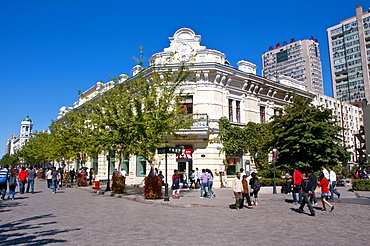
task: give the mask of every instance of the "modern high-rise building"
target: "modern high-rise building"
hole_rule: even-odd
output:
[[[296,41],[292,38],[290,43],[284,42],[282,47],[279,43],[273,47],[270,47],[270,50],[262,55],[262,63],[263,65],[262,76],[269,79],[275,80],[281,76],[287,76],[299,81],[309,90],[323,94],[322,67],[320,57],[319,45],[316,38],[312,37],[312,40],[304,40]]]
[[[331,70],[332,84],[334,97],[349,103],[353,102],[364,101],[370,102],[370,84],[369,80],[370,54],[370,11],[363,12],[361,4],[356,7],[356,16],[350,18],[342,21],[339,24],[327,29],[329,47]]]

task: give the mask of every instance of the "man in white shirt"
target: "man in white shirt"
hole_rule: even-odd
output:
[[[332,195],[332,198],[334,198],[334,194],[336,194],[338,196],[338,200],[340,197],[340,193],[335,189],[334,189],[336,185],[336,179],[337,181],[336,173],[331,169],[333,168],[329,167],[329,177],[330,191]]]
[[[46,173],[45,175],[47,180],[47,188],[51,188],[52,182],[52,169],[50,168]]]
[[[188,188],[188,182],[187,184],[188,178],[188,174],[186,170],[187,169],[184,169],[183,178],[183,187],[181,188]]]
[[[196,168],[195,175],[195,179],[196,183],[195,184],[195,188],[200,188],[201,185],[200,184],[201,173],[198,168]]]
[[[322,171],[324,175],[325,178],[329,180],[330,179],[328,170],[327,170],[325,165],[322,166]]]
[[[245,174],[246,176],[246,173],[245,173],[243,168],[240,168],[240,179],[242,180]]]
[[[124,168],[122,168],[120,172],[120,175],[125,177],[126,176],[126,172]]]
[[[234,178],[232,182],[232,186],[234,194],[236,201],[235,203],[236,209],[241,209],[243,208],[242,199],[243,199],[242,194],[243,189],[242,182],[240,179],[240,172],[237,172],[237,174],[235,178]]]

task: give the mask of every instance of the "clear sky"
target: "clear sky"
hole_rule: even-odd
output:
[[[71,106],[78,98],[78,91],[84,91],[100,80],[109,81],[108,76],[115,76],[122,73],[131,74],[130,70],[137,63],[131,58],[138,55],[138,47],[143,45],[147,58],[169,46],[169,39],[179,28],[186,27],[192,28],[197,34],[202,36],[202,45],[225,53],[231,64],[236,67],[236,61],[245,60],[258,64],[258,74],[261,75],[261,56],[271,46],[295,38],[296,40],[309,39],[313,36],[319,40],[321,51],[325,89],[325,94],[332,95],[326,31],[327,28],[355,15],[355,6],[362,5],[365,12],[370,6],[370,0],[304,0],[300,1],[250,0],[209,1],[205,0],[167,1],[79,0],[57,0],[15,1],[1,1],[0,10],[0,157],[5,154],[6,140],[10,138],[12,133],[19,134],[20,123],[28,114],[34,123],[34,130],[40,131],[49,127],[51,120],[55,120],[61,106]]]

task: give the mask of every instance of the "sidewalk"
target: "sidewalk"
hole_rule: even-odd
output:
[[[170,201],[165,201],[162,199],[145,199],[143,196],[143,187],[134,187],[128,186],[125,194],[114,194],[110,192],[105,192],[105,187],[104,186],[97,190],[93,190],[91,186],[87,187],[77,187],[80,189],[106,196],[112,196],[149,204],[153,204],[161,206],[176,207],[184,207],[188,208],[193,207],[229,207],[229,205],[235,203],[234,195],[231,188],[218,188],[214,189],[216,196],[215,198],[200,198],[200,193],[199,189],[181,189],[180,194],[180,199],[172,199],[172,190],[169,188],[169,193]],[[370,205],[370,198],[370,192],[355,192],[349,191],[350,187],[338,187],[337,189],[341,194],[340,201],[336,198],[330,200],[331,203],[350,204],[355,204]],[[292,202],[292,194],[283,194],[280,193],[276,194],[259,194],[259,202],[262,204],[269,200],[273,200],[290,203]],[[318,198],[318,203],[320,203],[320,193],[316,193],[316,197]]]

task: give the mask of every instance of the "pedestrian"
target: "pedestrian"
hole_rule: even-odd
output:
[[[190,189],[193,189],[193,185],[194,183],[194,188],[196,188],[196,183],[195,172],[193,169],[191,172],[190,179],[191,183],[190,184]]]
[[[200,194],[200,198],[203,198],[207,196],[208,191],[205,189],[208,187],[208,183],[209,175],[207,174],[205,169],[202,169],[202,173],[200,177],[201,179],[201,185]]]
[[[183,184],[182,188],[188,188],[188,183],[187,182],[188,178],[188,174],[186,169],[184,169],[183,176]]]
[[[72,169],[71,171],[70,169],[69,175],[71,184],[73,184],[74,179],[76,174],[74,169]]]
[[[306,176],[303,172],[302,176],[302,181],[301,185],[302,189],[302,200],[301,204],[299,208],[299,212],[302,213],[303,213],[304,205],[305,207],[306,203],[309,209],[310,213],[311,216],[315,216],[315,212],[309,199],[309,197],[312,193],[312,186],[310,181]]]
[[[326,179],[329,180],[330,179],[329,175],[329,171],[326,169],[326,165],[322,165],[322,171]]]
[[[258,193],[260,189],[261,185],[257,177],[255,172],[252,172],[251,174],[252,178],[251,178],[249,183],[251,187],[250,195],[251,197],[251,203],[255,205],[256,206],[258,206]]]
[[[293,204],[297,204],[302,202],[302,196],[301,189],[302,177],[301,179],[302,174],[298,169],[298,167],[294,167],[293,178]],[[297,192],[299,195],[299,200],[297,200]]]
[[[361,179],[363,179],[367,180],[368,178],[368,174],[366,170],[366,167],[362,167],[361,172]]]
[[[9,174],[8,165],[6,165],[1,169],[0,170],[0,184],[1,200],[4,200],[6,194],[8,182]]]
[[[245,174],[246,176],[246,173],[245,173],[243,168],[240,168],[240,172],[239,170],[240,174],[240,179],[242,180]]]
[[[215,194],[213,190],[212,191],[213,183],[213,174],[211,170],[210,169],[206,169],[206,171],[208,175],[208,180],[207,184],[208,192],[208,197],[213,198],[215,198]]]
[[[321,196],[322,206],[322,211],[326,211],[326,209],[325,204],[329,206],[330,207],[330,211],[333,211],[334,209],[334,205],[331,205],[327,200],[327,199],[329,195],[329,182],[327,178],[326,180],[324,173],[322,172],[320,172],[319,176],[320,182],[318,186],[319,187],[321,188],[321,192],[322,192]]]
[[[29,169],[27,173],[28,173],[27,186],[26,193],[29,193],[31,187],[31,194],[35,193],[34,192],[34,185],[36,174],[35,170],[34,170],[31,165],[31,167],[29,167]]]
[[[292,189],[292,177],[290,171],[287,171],[285,176],[286,182],[286,192],[284,193],[289,194],[290,194]]]
[[[9,189],[8,198],[9,200],[11,195],[11,199],[14,200],[15,195],[16,191],[17,181],[17,172],[15,168],[11,168],[10,170],[9,181]]]
[[[60,178],[58,177],[60,177],[58,172],[57,171],[55,167],[53,167],[52,170],[51,174],[52,178],[52,182],[51,184],[52,188],[52,192],[55,194],[56,194],[57,186],[58,182]]]
[[[21,170],[18,175],[19,183],[19,190],[20,194],[24,194],[25,190],[25,186],[27,181],[28,173],[26,172],[26,168],[24,167],[22,167]]]
[[[164,174],[163,176],[162,171],[159,171],[158,177],[161,179],[162,186],[164,186]]]
[[[243,209],[242,198],[242,193],[243,189],[242,182],[240,179],[240,172],[237,172],[237,174],[235,178],[233,179],[232,183],[232,187],[235,198],[235,206],[237,210],[242,209]]]
[[[247,203],[247,207],[248,209],[252,209],[253,208],[250,197],[249,192],[249,185],[247,179],[247,175],[244,175],[242,179],[242,184],[243,188],[242,195],[243,196],[242,203],[244,207],[244,199],[246,199]]]
[[[47,180],[47,188],[51,188],[52,179],[51,172],[52,174],[52,170],[53,169],[49,168],[46,173],[45,175]]]
[[[315,193],[315,191],[317,187],[317,176],[315,175],[313,170],[310,170],[309,180],[312,188],[312,194],[310,196],[310,200],[311,204],[316,205],[317,205],[317,199]]]
[[[336,173],[334,171],[330,166],[329,168],[329,178],[330,176],[329,181],[330,182],[329,185],[331,194],[331,198],[334,198],[334,194],[336,194],[339,200],[340,196],[340,193],[335,189],[337,181]]]
[[[172,183],[173,181],[171,188],[173,191],[173,198],[175,199],[179,199],[180,185],[180,177],[178,173],[178,169],[177,171],[175,168],[174,173],[172,177]]]
[[[198,168],[196,168],[195,173],[195,177],[196,181],[195,188],[197,189],[201,187],[200,181],[201,177],[201,173]]]

